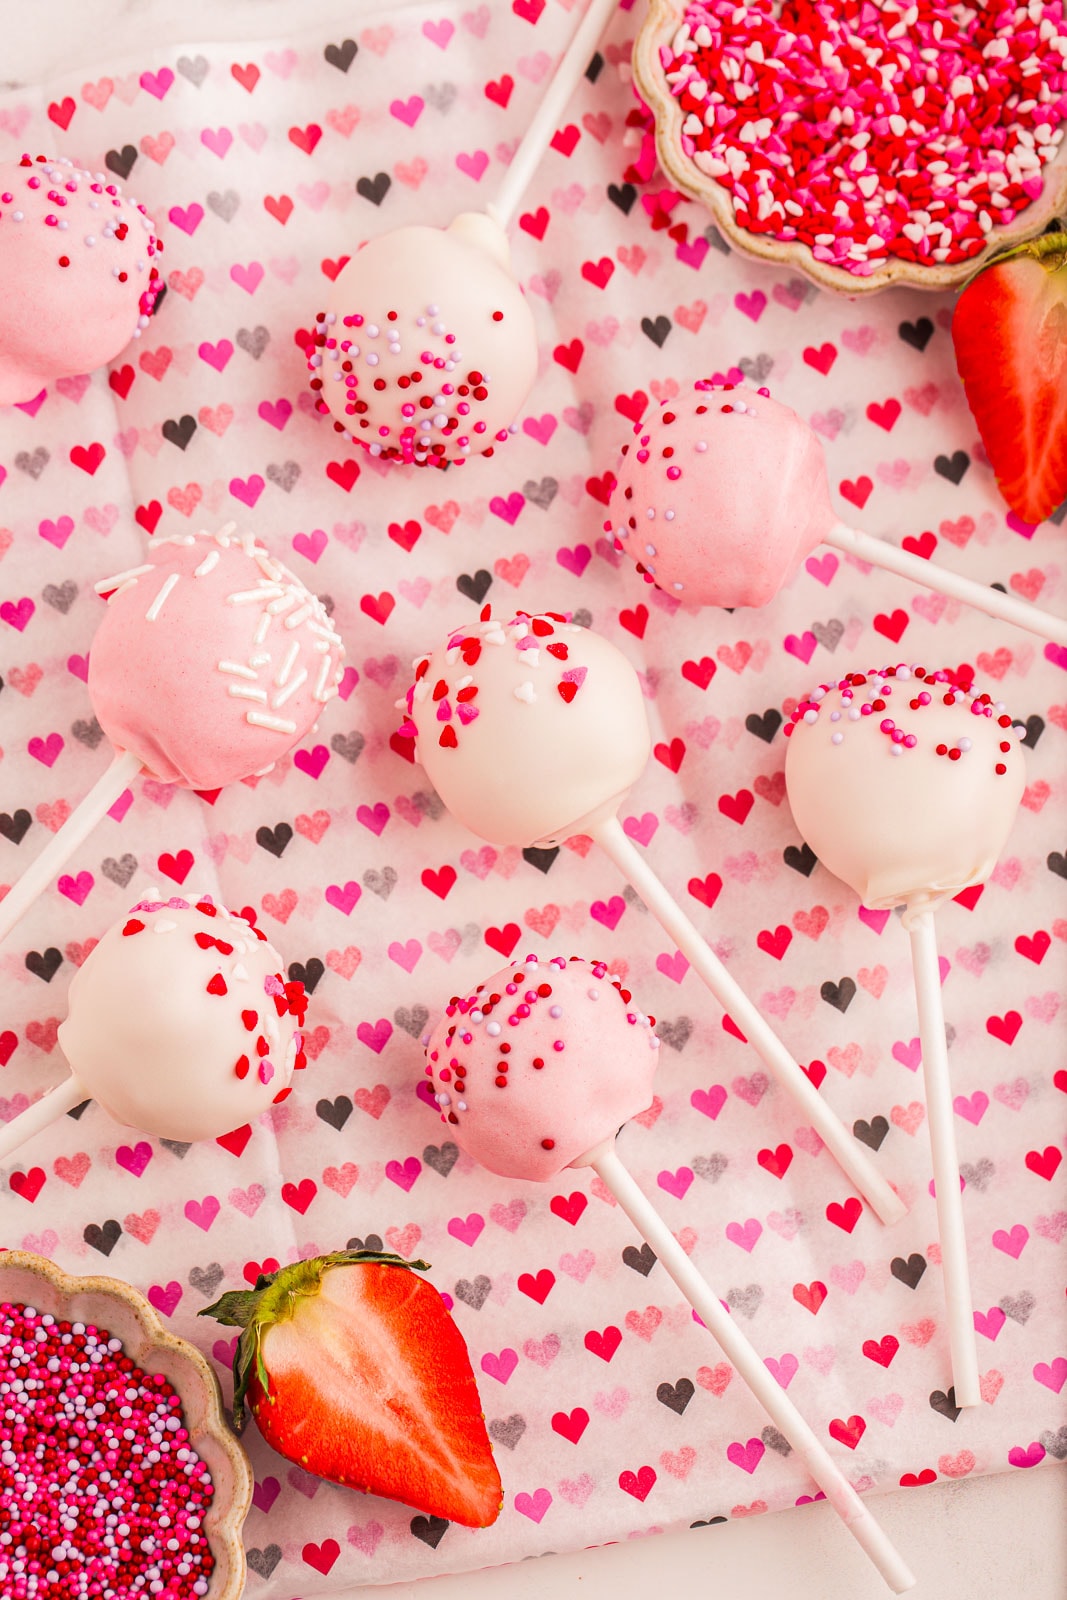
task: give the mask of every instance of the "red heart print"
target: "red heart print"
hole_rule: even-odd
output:
[[[551,1423],[553,1430],[574,1444],[578,1443],[589,1423],[589,1414],[581,1407],[577,1407],[570,1413],[558,1412],[553,1415]]]
[[[520,1275],[517,1282],[519,1291],[540,1304],[544,1304],[556,1281],[555,1276],[550,1269],[545,1268],[540,1270],[536,1275],[525,1273]]]
[[[856,1449],[866,1429],[866,1423],[862,1416],[853,1414],[847,1420],[835,1419],[830,1422],[828,1430],[832,1438],[845,1445],[850,1449]]]

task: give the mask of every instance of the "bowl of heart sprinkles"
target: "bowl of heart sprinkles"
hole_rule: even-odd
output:
[[[226,1426],[216,1376],[197,1349],[167,1331],[146,1299],[124,1282],[105,1277],[69,1277],[41,1256],[15,1250],[0,1255],[0,1594],[9,1600],[239,1600],[247,1573],[240,1531],[251,1500],[253,1480],[247,1457]]]
[[[854,296],[897,284],[941,290],[964,282],[991,254],[1039,233],[1067,208],[1067,13],[1064,0],[1031,0],[1026,6],[971,0],[774,0],[652,0],[634,49],[635,86],[655,114],[658,160],[676,189],[705,204],[723,236],[741,252],[801,270],[819,285]]]

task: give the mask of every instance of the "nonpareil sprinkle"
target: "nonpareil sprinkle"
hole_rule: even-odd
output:
[[[121,1340],[94,1326],[58,1320],[25,1304],[0,1303],[0,1591],[6,1600],[190,1600],[207,1595],[214,1564],[203,1526],[214,1493],[209,1471],[191,1447],[178,1395],[162,1374],[145,1373],[124,1353]]]
[[[729,190],[737,225],[752,233],[809,245],[816,259],[863,277],[893,257],[931,266],[961,261],[980,253],[992,228],[1005,225],[1043,193],[1042,168],[1057,154],[1067,116],[1067,21],[1062,0],[1018,6],[925,0],[906,6],[895,0],[785,0],[750,0],[689,0],[682,25],[660,55],[671,91],[682,107],[682,148],[700,170]]]

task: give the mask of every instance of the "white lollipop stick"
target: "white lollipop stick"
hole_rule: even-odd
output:
[[[29,866],[0,903],[0,942],[4,939],[24,913],[50,884],[72,854],[107,813],[123,791],[144,768],[136,756],[126,752],[115,755],[109,767],[52,838],[41,854]]]
[[[914,1588],[916,1580],[895,1548],[826,1450],[697,1270],[619,1158],[612,1139],[604,1141],[572,1164],[591,1166],[606,1185],[641,1236],[645,1238],[684,1297],[696,1311],[741,1378],[804,1463],[813,1479],[895,1594]]]
[[[958,574],[864,532],[838,522],[825,538],[826,543],[920,585],[960,601],[995,619],[1011,623],[1038,636],[1060,644],[1067,644],[1067,619],[1059,618],[1040,608]]]
[[[514,155],[496,198],[486,209],[492,218],[506,229],[515,213],[525,191],[551,140],[561,115],[587,68],[592,54],[618,4],[618,0],[590,0],[588,7],[566,51],[560,60],[549,86]]]
[[[909,927],[922,1054],[949,1335],[951,1366],[957,1406],[963,1407],[978,1405],[981,1399],[959,1169],[953,1121],[953,1107],[933,912],[913,914]]]
[[[46,1093],[15,1118],[0,1129],[0,1161],[4,1160],[37,1134],[90,1097],[89,1092],[75,1076],[71,1075],[68,1079]]]
[[[592,828],[592,836],[621,870],[699,976],[746,1037],[776,1079],[793,1098],[853,1184],[885,1224],[897,1223],[906,1214],[908,1208],[836,1117],[780,1039],[664,887],[627,836],[614,815]]]

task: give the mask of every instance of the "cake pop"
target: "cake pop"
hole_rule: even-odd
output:
[[[164,287],[156,259],[163,248],[143,205],[127,197],[107,174],[88,172],[67,159],[23,156],[20,161],[0,162],[0,277],[5,291],[0,305],[0,406],[33,400],[53,380],[93,371],[115,358],[146,327]]]
[[[439,649],[416,660],[414,682],[399,705],[408,713],[399,732],[414,739],[416,756],[452,814],[491,844],[547,847],[580,833],[590,835],[614,860],[746,1038],[795,1099],[852,1181],[885,1221],[897,1221],[906,1208],[854,1139],[850,1137],[780,1040],[649,868],[620,825],[616,812],[644,768],[652,745],[639,679],[631,664],[609,641],[553,612],[497,620],[486,606],[476,624],[455,630]]]
[[[701,380],[663,404],[657,413],[634,425],[635,440],[623,447],[604,529],[652,582],[685,605],[734,607],[767,605],[818,544],[827,544],[1050,640],[1067,644],[1067,621],[843,524],[832,507],[823,446],[814,431],[790,408],[770,398],[769,393]]]
[[[69,1013],[56,1034],[72,1076],[0,1130],[0,1160],[6,1157],[37,1132],[87,1098],[96,1099],[116,1121],[154,1136],[189,1142],[218,1137],[246,1123],[289,1094],[293,1072],[306,1066],[301,1033],[307,1002],[302,983],[287,980],[282,959],[260,930],[205,896],[193,903],[181,898],[143,900],[110,927],[79,968],[69,989]]]
[[[910,934],[956,1397],[959,1407],[979,1404],[980,1392],[938,959],[933,914],[946,899],[987,878],[1007,840],[1026,783],[1019,735],[1003,704],[962,684],[955,673],[902,665],[846,674],[836,683],[823,685],[798,703],[785,730],[789,738],[785,767],[787,795],[800,833],[827,869],[849,884],[868,908],[903,907],[902,922]]]
[[[318,410],[333,417],[334,430],[384,460],[440,468],[463,463],[475,454],[492,455],[496,443],[504,440],[538,373],[538,347],[534,318],[513,273],[506,229],[618,0],[592,0],[512,160],[494,203],[481,212],[461,212],[447,229],[417,225],[394,229],[363,245],[338,272],[305,351]]]
[[[567,1168],[588,1165],[598,1174],[754,1395],[806,1465],[809,1472],[895,1593],[912,1588],[915,1580],[881,1528],[689,1258],[618,1156],[614,1143],[620,1124],[649,1106],[658,1052],[653,1019],[641,1012],[628,988],[601,962],[530,955],[492,975],[469,995],[454,997],[426,1043],[427,1069],[450,1140],[488,1169],[511,1179],[550,1181]]]
[[[109,601],[90,650],[88,689],[97,720],[117,752],[109,769],[0,904],[1,939],[138,773],[193,790],[211,790],[265,772],[312,730],[324,705],[338,692],[345,648],[321,602],[249,533],[238,535],[230,523],[217,533],[189,533],[153,541],[144,563],[95,585]]]

